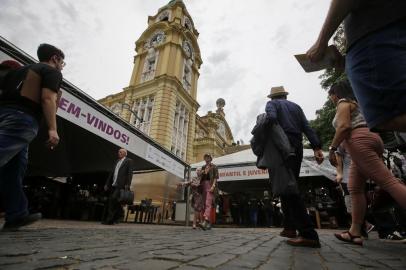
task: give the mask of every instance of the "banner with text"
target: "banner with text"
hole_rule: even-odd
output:
[[[255,166],[243,166],[240,167],[219,168],[219,181],[233,181],[248,180],[269,179],[268,170],[259,169]],[[302,163],[300,177],[318,176],[322,175],[322,174],[305,163]],[[191,176],[196,176],[195,168]]]
[[[57,115],[77,125],[118,146],[126,149],[130,152],[148,161],[177,176],[183,178],[184,176],[184,166],[179,162],[150,144],[104,115],[74,96],[67,92],[62,90],[62,96],[60,100]]]

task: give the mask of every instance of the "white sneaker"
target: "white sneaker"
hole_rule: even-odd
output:
[[[406,238],[401,235],[398,231],[395,231],[389,234],[384,238],[380,238],[381,241],[389,243],[406,243]]]

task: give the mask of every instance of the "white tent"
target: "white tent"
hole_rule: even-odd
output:
[[[255,166],[257,158],[250,148],[239,152],[219,157],[213,159],[213,163],[217,165],[219,170],[219,181],[227,181],[250,180],[268,179],[269,178],[267,170],[259,169]],[[335,180],[335,168],[330,165],[328,159],[328,153],[324,153],[325,159],[321,165],[318,165],[315,160],[313,154],[313,150],[309,149],[304,149],[304,156],[301,168],[300,177],[320,176],[324,176],[331,180]],[[195,172],[196,168],[203,166],[206,162],[202,161],[191,165],[193,172]]]

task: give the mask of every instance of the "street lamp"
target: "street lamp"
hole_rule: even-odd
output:
[[[124,102],[119,102],[119,103],[122,107],[122,109],[125,108],[129,110],[135,117],[136,119],[140,121],[141,124],[143,121],[143,119],[138,117],[138,114],[132,110],[130,105]]]

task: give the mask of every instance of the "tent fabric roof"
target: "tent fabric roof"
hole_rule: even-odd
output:
[[[237,168],[237,167],[241,168],[251,166],[255,166],[257,158],[252,151],[252,149],[247,149],[242,151],[219,157],[213,159],[213,163],[217,165],[220,169],[230,167]],[[322,164],[317,164],[314,158],[314,153],[312,149],[304,149],[302,167],[304,166],[310,169],[318,174],[318,175],[323,176],[333,181],[335,180],[336,169],[329,163],[328,158],[328,152],[323,152],[325,159]],[[195,163],[191,165],[192,171],[199,167],[203,166],[206,162],[202,161],[201,162]]]
[[[241,151],[227,155],[221,156],[213,159],[213,163],[220,167],[225,166],[236,166],[244,164],[255,164],[257,159],[255,155],[252,151],[252,149],[247,149],[242,151]],[[313,150],[309,149],[304,149],[304,158],[308,158],[313,157]],[[191,165],[192,168],[195,168],[203,166],[206,162],[202,161]],[[326,152],[325,155],[326,157]]]

